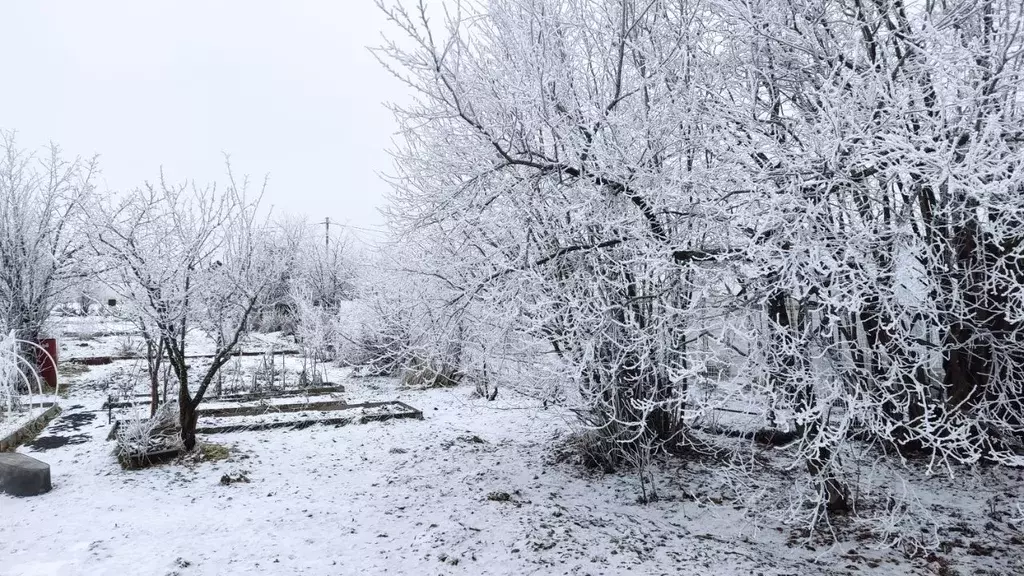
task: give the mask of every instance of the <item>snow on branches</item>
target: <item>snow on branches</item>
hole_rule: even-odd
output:
[[[650,451],[685,449],[705,430],[729,428],[728,422],[707,426],[712,413],[750,413],[807,470],[815,496],[810,522],[855,506],[850,488],[851,463],[866,445],[887,455],[926,457],[928,474],[983,460],[1019,464],[1024,425],[1024,223],[1021,6],[1017,2],[986,0],[961,4],[779,0],[643,1],[495,0],[485,5],[457,1],[439,15],[420,5],[380,5],[406,37],[379,50],[381,61],[418,93],[414,103],[394,108],[406,138],[395,152],[397,166],[390,220],[397,232],[429,253],[417,268],[449,296],[435,301],[437,309],[490,319],[473,325],[518,334],[518,342],[542,342],[558,360],[537,365],[559,371],[586,422],[630,462]]]
[[[164,180],[135,189],[123,197],[96,207],[96,227],[92,241],[107,270],[107,282],[130,306],[150,341],[162,350],[177,379],[182,440],[187,449],[194,447],[197,409],[214,378],[238,346],[257,310],[272,303],[267,300],[275,283],[282,275],[281,267],[290,260],[258,214],[260,195],[249,197],[247,179],[237,184],[229,169],[229,185],[200,187],[190,183],[173,184]],[[187,353],[190,332],[201,330],[215,343],[214,359],[192,388],[190,384]]]

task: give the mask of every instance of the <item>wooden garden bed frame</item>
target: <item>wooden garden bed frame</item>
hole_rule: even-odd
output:
[[[383,414],[343,415],[321,418],[311,418],[297,421],[279,422],[269,422],[250,424],[231,424],[215,426],[198,426],[196,432],[202,434],[215,434],[245,431],[257,431],[284,428],[299,430],[318,424],[340,426],[355,422],[359,423],[376,422],[397,419],[423,419],[423,412],[403,402],[397,401],[370,402],[355,404],[347,404],[343,402],[319,403],[320,404],[332,404],[336,407],[327,409],[308,407],[316,403],[302,405],[303,409],[293,410],[265,410],[254,413],[237,412],[230,414],[212,414],[206,411],[200,410],[199,417],[207,416],[226,417],[259,415],[277,412],[297,412],[309,410],[339,412],[361,409],[369,409],[390,406],[398,407],[403,411]],[[106,440],[114,440],[121,421],[115,420]],[[145,458],[153,455],[144,455],[139,458]]]
[[[109,364],[115,361],[134,360],[143,360],[147,357],[136,355],[109,355],[105,356],[79,357],[67,358],[64,362],[88,365],[104,365]],[[268,354],[290,356],[300,355],[301,351],[293,349],[285,349],[287,350],[263,351],[239,351],[233,352],[228,356],[235,357],[254,357],[263,356]],[[215,358],[216,354],[196,354],[184,356],[187,359],[206,359]]]
[[[383,402],[372,402],[348,405],[332,411],[343,412],[351,409],[374,408],[388,406],[397,406],[403,411],[381,414],[372,414],[339,416],[324,418],[312,418],[298,421],[280,422],[269,422],[250,424],[232,424],[216,426],[198,427],[196,433],[209,434],[216,434],[246,431],[258,431],[282,428],[288,428],[294,430],[299,430],[316,425],[332,425],[337,427],[353,423],[377,422],[398,419],[423,419],[422,411],[400,401],[387,401]]]
[[[315,396],[333,394],[341,394],[345,392],[344,386],[328,384],[320,387],[299,388],[279,390],[268,390],[264,393],[247,393],[216,396],[207,396],[206,400],[212,402],[248,402],[278,398],[306,396]],[[151,397],[147,394],[135,396],[140,400],[138,402],[128,401],[114,402],[109,399],[103,405],[102,409],[121,408],[127,408],[149,404]]]

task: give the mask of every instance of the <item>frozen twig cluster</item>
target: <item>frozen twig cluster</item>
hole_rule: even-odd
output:
[[[121,459],[142,458],[149,454],[165,450],[180,448],[182,444],[179,425],[179,416],[177,410],[177,402],[172,401],[162,404],[150,418],[142,418],[140,413],[134,412],[131,417],[121,420],[116,433],[116,455]]]

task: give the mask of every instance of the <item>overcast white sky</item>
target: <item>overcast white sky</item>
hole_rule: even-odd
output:
[[[125,189],[155,178],[161,165],[171,179],[224,180],[222,151],[230,153],[236,171],[271,177],[267,199],[281,210],[369,227],[382,223],[377,211],[387,187],[375,173],[393,171],[387,153],[396,127],[382,102],[401,97],[404,88],[381,68],[365,47],[378,44],[385,21],[371,0],[192,0],[171,2],[54,0],[0,3],[0,53],[4,54],[0,103],[0,127],[18,129],[22,146],[37,147],[52,139],[74,155],[100,154],[103,173],[100,188]]]

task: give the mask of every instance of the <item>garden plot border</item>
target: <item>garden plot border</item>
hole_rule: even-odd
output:
[[[109,364],[115,361],[136,360],[143,360],[147,357],[136,355],[119,356],[113,355],[107,355],[105,356],[75,357],[66,359],[65,362],[92,366]],[[270,350],[264,351],[240,351],[229,354],[230,357],[253,357],[264,356],[270,354]],[[291,349],[273,351],[273,355],[293,356],[300,355],[302,351]],[[198,354],[194,355],[187,355],[184,359],[204,359],[215,358],[217,354]]]
[[[205,434],[216,434],[247,431],[258,431],[282,428],[289,428],[295,430],[299,430],[316,425],[328,425],[341,426],[355,422],[360,423],[398,419],[423,419],[422,411],[400,401],[385,401],[381,402],[371,402],[356,404],[350,404],[330,411],[343,412],[355,409],[375,408],[387,406],[399,407],[403,411],[380,414],[349,415],[324,418],[312,418],[303,420],[282,422],[270,422],[247,424],[234,424],[215,426],[199,426],[195,432]]]
[[[329,411],[342,410],[351,406],[343,400],[328,400],[298,404],[260,405],[214,408],[199,408],[198,417],[226,417],[255,416],[273,413],[280,413],[310,411]]]
[[[55,403],[51,403],[49,407],[42,413],[36,417],[30,420],[16,430],[0,440],[0,452],[13,451],[23,443],[40,432],[44,428],[61,412],[61,408]]]
[[[196,434],[216,434],[246,431],[258,431],[282,428],[300,430],[318,424],[340,426],[355,422],[359,423],[376,422],[397,419],[423,419],[423,411],[400,401],[389,401],[348,404],[337,402],[338,407],[326,411],[341,412],[356,409],[377,408],[387,406],[399,407],[403,411],[380,414],[367,414],[359,416],[348,415],[323,418],[312,418],[294,421],[245,424],[235,424],[215,426],[197,426]],[[325,411],[310,407],[310,403],[305,405],[285,405],[302,407],[294,410],[267,410],[262,406],[263,411],[252,414],[210,414],[200,409],[199,416],[217,416],[224,417],[254,415],[282,412]],[[122,420],[115,420],[107,437],[108,441],[114,440]]]
[[[318,396],[332,394],[343,394],[346,390],[343,385],[328,384],[319,387],[297,388],[292,388],[281,390],[269,390],[267,394],[259,393],[250,393],[228,394],[220,396],[207,396],[206,400],[210,401],[225,402],[240,402],[257,401],[266,399],[305,396]]]
[[[251,402],[276,398],[326,395],[331,394],[342,394],[346,391],[343,385],[328,385],[328,386],[279,390],[269,390],[267,394],[255,393],[250,393],[215,396],[206,396],[204,400],[212,402]],[[129,401],[113,402],[109,400],[103,404],[102,409],[129,408],[149,404],[151,396],[147,394],[137,396],[139,401],[135,402]]]

